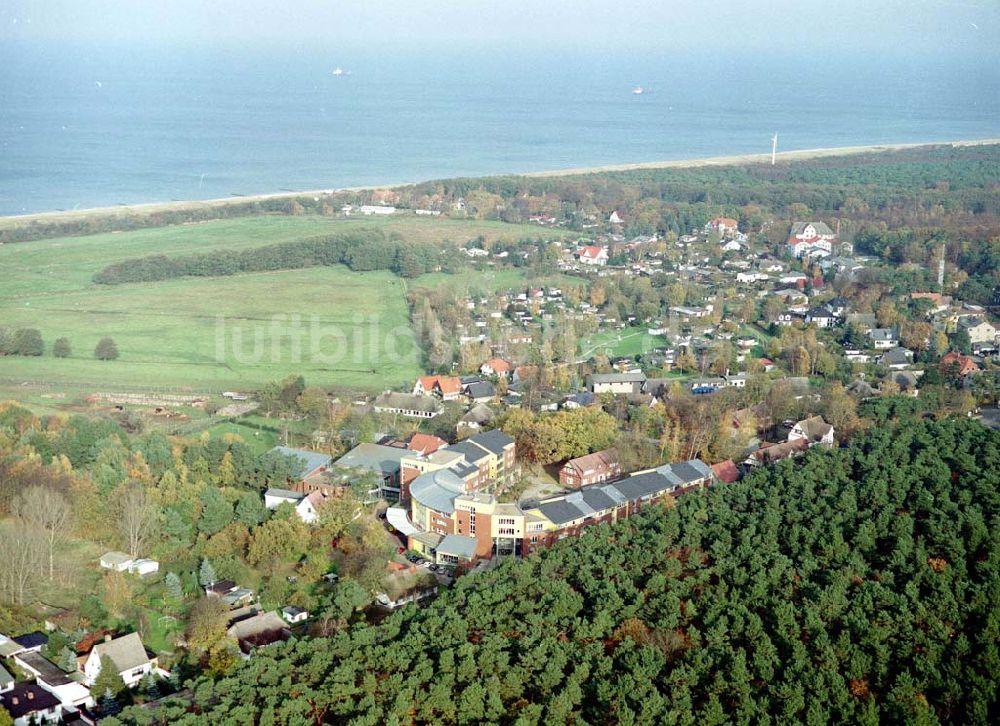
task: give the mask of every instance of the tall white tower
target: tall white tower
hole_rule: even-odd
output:
[[[772,138],[772,147],[771,166],[775,165],[776,161],[776,153],[778,138],[777,132],[775,132]]]

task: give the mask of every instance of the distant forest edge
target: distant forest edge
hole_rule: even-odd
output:
[[[728,723],[995,723],[1000,667],[1000,494],[1000,433],[963,419],[896,422],[893,401],[872,402],[879,425],[843,449],[818,452],[760,470],[740,483],[681,498],[675,506],[653,506],[615,526],[597,525],[579,539],[566,540],[523,560],[506,559],[493,569],[462,578],[427,608],[406,607],[376,625],[346,627],[326,638],[304,639],[262,649],[224,676],[200,675],[185,693],[149,707],[130,707],[106,724],[303,723],[719,724]],[[918,405],[911,399],[900,402],[903,410]]]
[[[968,214],[963,225],[974,227],[978,218],[1000,214],[1000,143],[968,146],[937,145],[778,162],[775,166],[758,162],[721,166],[647,168],[558,176],[501,176],[430,181],[393,189],[397,207],[414,209],[431,202],[443,207],[460,198],[482,193],[506,202],[501,212],[493,208],[484,212],[508,222],[525,221],[522,200],[538,198],[557,200],[555,204],[574,229],[582,224],[581,208],[590,205],[627,209],[649,199],[681,209],[686,205],[708,204],[723,207],[758,205],[782,214],[797,203],[821,215],[852,213],[861,205],[872,218],[891,223],[918,210]],[[318,195],[307,194],[206,202],[192,202],[106,212],[81,212],[78,216],[0,220],[0,243],[143,229],[177,224],[273,214],[304,214],[335,215],[343,204],[370,204],[379,190],[369,189]]]
[[[183,277],[216,277],[248,273],[296,269],[344,264],[354,271],[388,270],[402,277],[415,277],[431,271],[440,264],[441,245],[406,242],[395,236],[388,236],[378,229],[364,229],[236,251],[222,250],[172,257],[157,255],[128,259],[109,265],[93,275],[94,282],[107,285],[159,281]]]

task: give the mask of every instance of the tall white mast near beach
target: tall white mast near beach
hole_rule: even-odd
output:
[[[777,147],[778,135],[776,131],[772,138],[772,147],[771,166],[775,165],[776,161],[776,151]]]

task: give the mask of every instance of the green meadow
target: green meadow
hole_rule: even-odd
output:
[[[666,339],[660,335],[650,335],[645,327],[641,328],[627,328],[620,330],[604,331],[583,339],[579,343],[582,358],[586,359],[601,353],[610,357],[631,356],[647,353],[655,348],[667,345]]]
[[[420,354],[412,331],[405,297],[406,283],[388,272],[354,272],[342,267],[325,267],[214,278],[191,278],[111,286],[94,285],[92,275],[109,263],[152,254],[176,255],[218,249],[245,249],[356,226],[377,227],[415,241],[464,241],[481,235],[493,239],[538,235],[539,228],[493,222],[401,218],[350,220],[278,216],[225,220],[136,231],[0,245],[0,326],[39,328],[47,346],[46,355],[39,358],[0,357],[0,395],[11,395],[26,384],[80,393],[124,388],[185,389],[215,393],[231,388],[252,388],[295,372],[316,385],[379,390],[404,383],[420,373]],[[120,359],[106,363],[93,358],[94,347],[102,336],[112,336],[120,352]],[[51,355],[52,342],[60,336],[69,338],[73,356],[61,360]],[[518,272],[497,273],[505,281],[517,281]],[[440,284],[442,280],[417,280],[408,284]]]

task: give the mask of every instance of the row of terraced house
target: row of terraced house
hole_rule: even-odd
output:
[[[441,564],[467,564],[501,555],[524,556],[564,538],[579,535],[585,528],[602,523],[614,523],[668,497],[711,486],[715,479],[712,469],[702,461],[695,459],[636,473],[616,480],[593,484],[528,505],[500,502],[492,492],[499,479],[490,477],[482,478],[472,473],[469,458],[473,447],[500,450],[507,457],[504,471],[509,472],[515,458],[515,440],[497,430],[478,435],[467,442],[440,449],[429,456],[413,455],[403,465],[403,488],[401,501],[387,511],[387,520],[407,539],[408,547]]]

